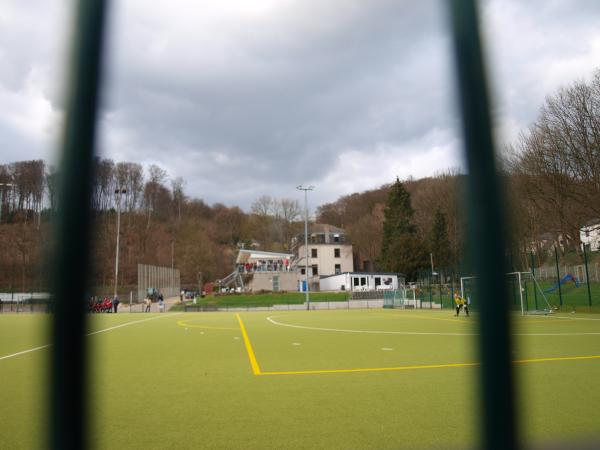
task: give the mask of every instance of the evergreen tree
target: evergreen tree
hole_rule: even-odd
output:
[[[414,211],[411,205],[410,194],[397,177],[395,184],[391,186],[384,212],[383,235],[380,263],[380,267],[384,270],[404,273],[408,280],[413,280],[426,261],[426,251],[423,244],[417,234],[416,228],[412,222]]]
[[[446,214],[438,207],[435,212],[434,218],[429,237],[429,247],[430,251],[433,255],[434,263],[438,269],[450,267],[451,261],[451,248],[448,233],[448,228]]]

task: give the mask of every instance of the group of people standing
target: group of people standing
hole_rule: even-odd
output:
[[[287,259],[271,260],[259,260],[255,262],[251,262],[243,264],[238,264],[238,271],[241,272],[248,273],[268,271],[274,271],[279,272],[286,271],[286,272],[290,270],[290,261],[286,258]]]
[[[456,308],[456,312],[455,316],[458,317],[460,314],[461,309],[464,309],[464,311],[467,317],[469,316],[469,300],[462,297],[457,293],[455,293],[454,296],[454,300]]]
[[[159,292],[157,297],[158,301],[157,301],[159,308],[159,312],[164,312],[165,308],[164,297],[162,293],[163,292]],[[144,300],[144,312],[151,312],[152,299],[149,294]]]

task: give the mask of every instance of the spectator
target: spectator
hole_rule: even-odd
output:
[[[118,298],[119,297],[115,295],[115,296],[112,302],[113,308],[113,312],[117,314],[118,306],[120,302]]]
[[[159,312],[163,313],[164,311],[164,300],[161,295],[160,297],[159,295],[159,299],[158,303],[159,307]]]

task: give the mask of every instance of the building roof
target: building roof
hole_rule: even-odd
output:
[[[320,277],[321,279],[338,276],[343,275],[359,275],[382,276],[397,276],[404,277],[406,276],[402,273],[390,272],[342,272],[342,273],[323,276]]]
[[[600,225],[600,218],[595,218],[593,219],[592,219],[582,225],[582,229],[584,227],[588,227],[593,226]]]
[[[309,226],[309,234],[321,233],[340,234],[345,234],[345,232],[342,228],[336,227],[332,225],[326,224],[313,224]]]
[[[247,249],[240,249],[236,260],[236,264],[246,263],[250,260],[266,260],[289,259],[293,258],[293,254],[286,253],[270,252],[262,251]]]

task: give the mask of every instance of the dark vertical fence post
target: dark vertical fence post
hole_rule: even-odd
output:
[[[77,449],[86,448],[86,382],[86,368],[84,338],[85,322],[85,295],[89,258],[89,213],[96,120],[100,80],[105,1],[100,0],[78,1],[71,44],[71,63],[60,169],[59,204],[56,227],[56,246],[54,252],[52,280],[52,296],[54,314],[52,328],[51,377],[49,424],[50,447],[56,449]]]
[[[452,271],[451,276],[451,290],[449,304],[449,308],[452,309],[453,307],[453,303],[455,288],[454,290],[455,275],[454,271]]]
[[[451,12],[463,129],[469,175],[468,182],[469,226],[473,244],[469,247],[477,277],[478,291],[485,300],[480,302],[480,335],[481,381],[483,406],[482,427],[482,448],[509,450],[517,448],[516,423],[513,393],[513,378],[510,355],[511,347],[505,277],[505,251],[507,247],[504,232],[505,219],[498,177],[496,171],[484,66],[479,37],[477,9],[473,0],[454,0],[449,3]]]
[[[440,269],[438,274],[439,284],[439,293],[440,309],[443,309],[443,305],[442,288],[442,273]]]
[[[538,310],[538,302],[536,285],[535,278],[535,263],[534,254],[535,253],[531,252],[531,269],[533,280],[533,289],[535,305],[535,309]]]
[[[587,287],[588,295],[588,304],[591,308],[592,305],[592,301],[590,283],[588,267],[588,262],[586,246],[587,245],[583,244],[583,250],[584,258],[585,270]]]
[[[429,277],[428,277],[429,297],[429,301],[430,309],[432,309],[433,299],[433,273],[432,271]]]
[[[555,257],[556,273],[558,290],[559,294],[559,301],[560,307],[562,310],[563,303],[562,292],[560,275],[559,264],[559,260],[557,247],[556,246],[554,247]]]

